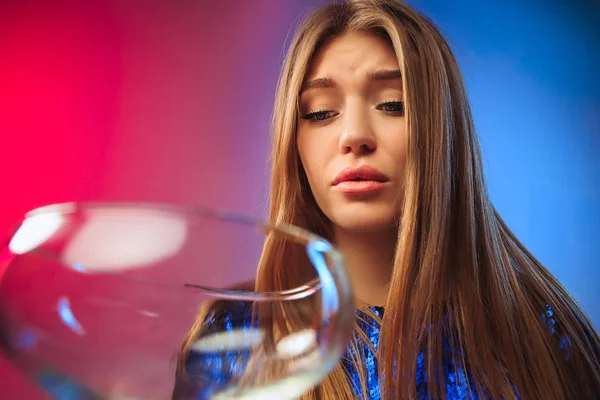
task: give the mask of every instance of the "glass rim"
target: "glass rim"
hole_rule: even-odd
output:
[[[286,223],[271,223],[262,218],[249,216],[237,212],[205,206],[139,201],[73,201],[50,204],[35,208],[27,212],[16,225],[11,235],[2,247],[8,248],[12,238],[25,221],[31,218],[50,214],[67,215],[74,215],[94,210],[128,208],[162,212],[177,214],[187,220],[195,218],[205,218],[260,228],[265,231],[258,233],[265,236],[271,232],[283,235],[298,244],[307,247],[312,244],[319,243],[325,246],[325,252],[332,257],[334,265],[326,268],[339,277],[343,257],[326,239],[305,229]],[[246,290],[218,288],[196,284],[175,282],[167,280],[163,281],[126,276],[121,272],[104,271],[100,269],[93,273],[151,284],[178,286],[191,290],[198,290],[219,300],[236,300],[258,302],[281,301],[296,300],[309,297],[322,289],[320,276],[294,288],[284,290],[259,292]],[[35,248],[27,252],[43,258],[55,258]],[[64,264],[59,258],[57,262]],[[349,280],[344,274],[344,280]],[[312,268],[317,267],[311,263]]]

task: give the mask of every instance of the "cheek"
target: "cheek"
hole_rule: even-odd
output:
[[[315,178],[314,173],[315,169],[316,157],[310,142],[305,138],[299,138],[297,142],[298,150],[301,163],[308,180],[311,187],[313,187]]]
[[[408,138],[404,126],[399,128],[396,124],[395,126],[390,126],[390,129],[386,131],[391,133],[387,135],[384,145],[387,150],[388,148],[388,154],[392,157],[394,162],[398,165],[398,169],[403,170],[405,166],[408,150]]]
[[[321,197],[326,188],[329,181],[328,176],[331,172],[328,168],[328,162],[331,158],[329,145],[323,136],[322,138],[301,138],[298,142],[298,148],[301,162],[313,194],[317,199]]]

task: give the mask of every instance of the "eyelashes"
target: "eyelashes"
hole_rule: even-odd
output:
[[[401,101],[390,101],[382,103],[381,104],[377,106],[377,109],[384,112],[395,115],[404,115],[404,103]]]
[[[312,111],[300,117],[303,119],[318,122],[327,120],[328,119],[335,117],[339,113],[333,111],[323,110],[315,110],[317,111]]]
[[[404,102],[397,100],[383,102],[377,105],[376,109],[383,112],[387,115],[394,116],[404,116]],[[335,111],[321,109],[319,110],[310,111],[305,114],[300,116],[300,118],[313,122],[321,122],[326,121],[338,115],[339,113]]]

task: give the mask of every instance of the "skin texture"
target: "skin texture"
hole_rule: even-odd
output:
[[[407,137],[404,118],[402,85],[397,57],[390,43],[384,39],[371,33],[359,32],[348,32],[324,44],[315,55],[305,79],[300,97],[297,142],[300,157],[314,197],[319,207],[333,224],[336,244],[344,254],[357,297],[371,303],[384,303],[396,242],[396,224],[402,191],[407,149]],[[339,172],[348,167],[364,166],[374,167],[390,179],[374,192],[357,194],[345,193],[332,183]],[[374,289],[378,294],[373,297]]]

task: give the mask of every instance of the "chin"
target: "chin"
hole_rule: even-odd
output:
[[[342,229],[350,232],[363,233],[373,233],[391,229],[397,225],[397,217],[392,207],[377,207],[373,205],[363,205],[361,206],[343,206],[333,211],[329,217],[333,224]]]

